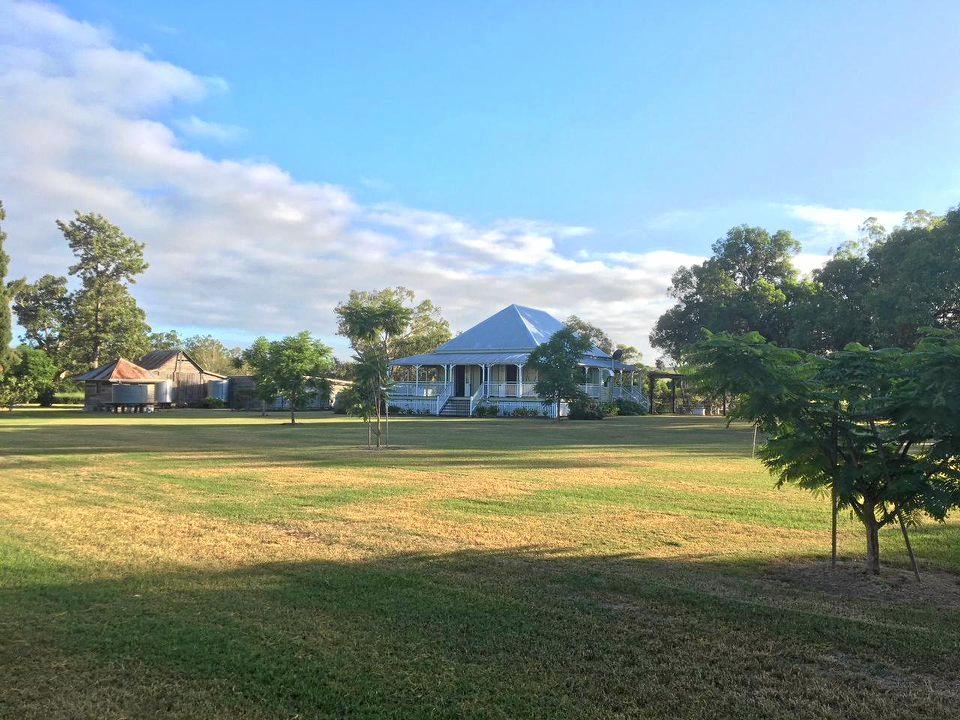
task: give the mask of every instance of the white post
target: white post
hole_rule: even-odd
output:
[[[522,399],[523,395],[523,369],[524,365],[522,363],[517,365],[517,397]]]
[[[415,396],[419,396],[419,370],[420,366],[415,364]]]

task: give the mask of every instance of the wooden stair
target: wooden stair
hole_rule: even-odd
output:
[[[470,399],[450,398],[441,409],[440,416],[453,416],[464,417],[469,416],[470,406]]]

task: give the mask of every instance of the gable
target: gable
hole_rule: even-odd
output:
[[[564,324],[545,311],[513,304],[503,309],[437,348],[434,352],[439,353],[487,352],[496,351],[513,351],[530,352],[546,341],[556,332],[564,328]],[[594,347],[590,354],[602,357],[607,357],[606,353]]]

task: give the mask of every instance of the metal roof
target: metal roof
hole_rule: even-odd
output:
[[[443,353],[435,352],[402,358],[391,362],[389,366],[469,365],[526,364],[529,358],[530,352],[503,352]],[[581,359],[579,364],[589,367],[595,367],[619,370],[633,370],[635,366],[616,361],[609,357],[600,357],[585,355]]]
[[[211,376],[222,379],[227,378],[224,375],[206,370],[193,358],[184,350],[180,348],[169,348],[171,349],[154,350],[142,356],[137,362],[143,367],[152,370],[159,368],[171,359],[180,353],[199,370],[202,374]]]
[[[156,373],[121,357],[115,361],[101,366],[88,372],[74,377],[78,381],[123,382],[158,382],[163,379]]]
[[[180,348],[173,348],[169,349],[155,350],[147,353],[138,359],[138,363],[143,367],[149,369],[156,369],[181,352]]]
[[[526,363],[530,353],[559,330],[563,329],[565,325],[545,311],[513,304],[503,309],[437,348],[434,352],[397,359],[389,364],[393,366],[467,364],[517,364]],[[630,369],[634,367],[612,360],[610,355],[595,346],[581,359],[581,364],[591,367]]]

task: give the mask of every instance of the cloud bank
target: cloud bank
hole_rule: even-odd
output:
[[[155,328],[189,327],[241,336],[287,333],[305,328],[333,340],[333,306],[351,290],[404,285],[439,304],[456,329],[463,329],[512,301],[539,307],[562,317],[575,313],[606,328],[616,339],[638,345],[652,361],[647,336],[658,315],[671,304],[666,292],[673,270],[703,258],[671,251],[594,253],[586,249],[563,252],[556,241],[589,237],[589,228],[512,218],[480,225],[444,213],[392,204],[365,205],[340,186],[299,180],[270,162],[215,159],[186,146],[188,137],[225,142],[237,140],[242,130],[203,120],[188,109],[214,93],[228,92],[228,84],[126,48],[106,30],[74,19],[49,5],[0,0],[0,196],[6,204],[14,273],[34,277],[45,272],[62,273],[69,261],[68,250],[53,222],[77,209],[102,213],[146,245],[150,268],[134,290]],[[795,216],[826,227],[836,220],[823,214],[830,209],[796,207]],[[160,116],[181,118],[164,124]]]

